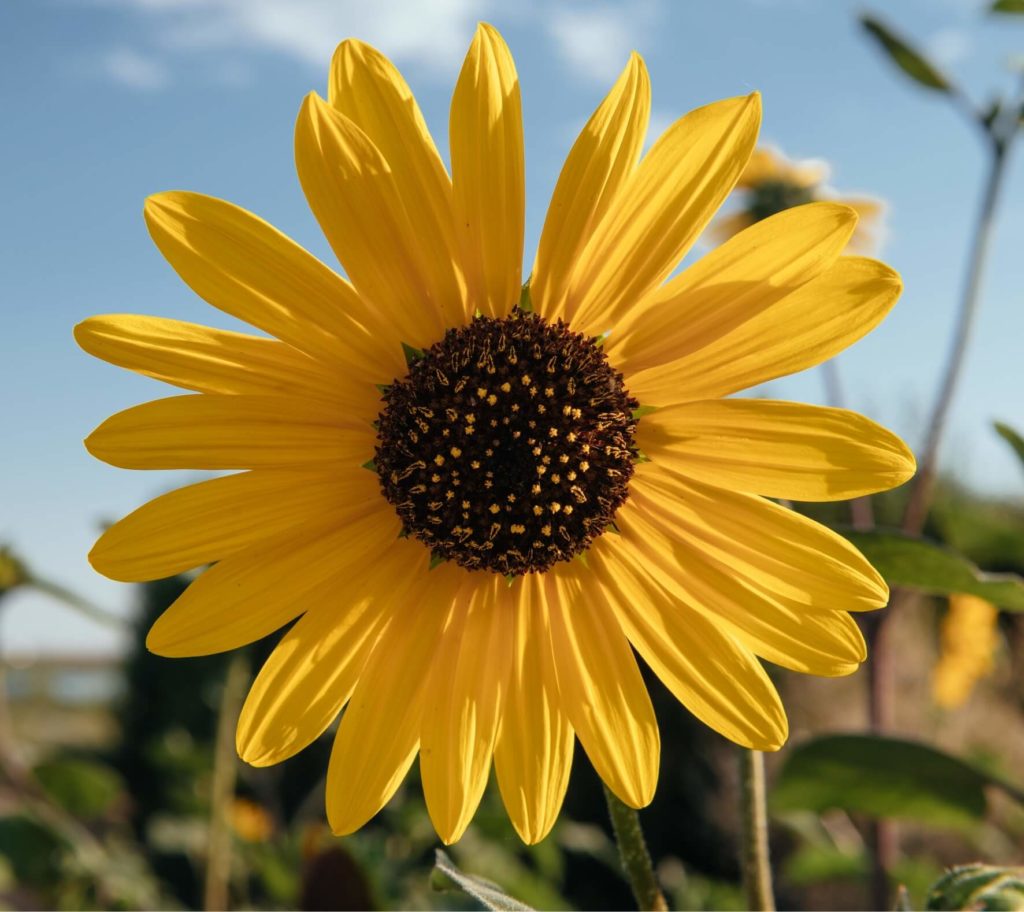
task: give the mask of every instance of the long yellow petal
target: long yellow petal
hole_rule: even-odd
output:
[[[373,650],[338,729],[328,770],[326,800],[328,820],[335,835],[345,835],[361,827],[387,803],[410,767],[419,745],[425,693],[423,684],[431,670],[447,618],[466,575],[463,569],[443,564],[419,579],[419,592],[413,591],[406,604],[396,608],[390,625]]]
[[[621,800],[635,809],[647,805],[653,797],[659,769],[660,740],[651,702],[635,660],[616,617],[599,598],[585,591],[573,568],[549,573],[545,592],[550,622],[552,649],[560,701],[598,775]]]
[[[369,655],[391,618],[393,611],[407,603],[408,592],[427,571],[429,553],[416,542],[394,540],[378,560],[353,565],[328,598],[310,605],[310,609],[286,634],[265,663],[250,690],[239,719],[236,736],[237,751],[244,761],[257,766],[268,766],[293,756],[322,734],[351,697]]]
[[[423,349],[439,339],[445,327],[440,302],[431,297],[432,291],[424,270],[422,246],[404,206],[392,168],[370,138],[350,120],[311,92],[304,101],[296,123],[295,150],[297,170],[307,201],[334,251],[360,295],[376,309],[377,317],[393,324],[401,341]]]
[[[421,734],[420,768],[427,808],[435,828],[444,843],[450,844],[460,839],[481,800],[487,782],[502,705],[505,699],[512,656],[514,624],[514,605],[505,580],[490,573],[490,579],[476,583],[478,590],[456,607],[434,657],[434,668],[427,683]]]
[[[105,420],[85,441],[86,448],[98,459],[121,468],[150,469],[235,469],[289,466],[337,461],[355,467],[372,458],[374,443],[373,429],[339,413],[338,408],[296,397],[199,394],[167,398],[132,407]]]
[[[865,643],[857,625],[847,613],[826,608],[811,609],[787,600],[751,591],[738,576],[700,558],[687,543],[676,537],[665,514],[645,509],[646,502],[637,498],[622,518],[622,551],[676,598],[706,617],[726,634],[739,640],[757,655],[784,667],[805,673],[829,676],[851,674],[866,657]]]
[[[676,473],[719,487],[779,498],[806,501],[826,501],[851,498],[892,488],[906,482],[916,470],[913,454],[897,436],[866,418],[852,411],[770,400],[729,399],[701,401],[665,407],[641,418],[636,443],[645,456]]]
[[[591,549],[589,562],[602,593],[612,606],[627,636],[655,673],[683,705],[708,726],[742,746],[760,750],[777,750],[789,735],[786,716],[775,687],[751,651],[702,614],[666,592],[613,536],[606,536]]]
[[[157,620],[147,636],[147,648],[160,655],[172,657],[203,655],[230,650],[262,638],[302,614],[312,603],[344,595],[346,578],[363,562],[376,560],[395,540],[400,526],[394,514],[383,505],[339,528],[320,524],[248,549],[222,561],[203,573]]]
[[[108,528],[94,545],[88,559],[95,569],[109,578],[133,582],[163,578],[231,556],[254,544],[293,530],[300,531],[311,523],[335,522],[339,524],[379,504],[380,492],[376,476],[360,467],[341,471],[334,467],[324,473],[306,470],[266,469],[217,478],[180,488],[153,499]]]
[[[606,340],[605,349],[616,366],[628,374],[698,351],[829,269],[838,259],[855,228],[856,216],[852,209],[832,203],[814,203],[786,210],[759,222],[710,252],[669,282],[629,309]]]
[[[422,253],[423,275],[429,286],[429,296],[441,310],[450,325],[461,325],[473,315],[467,309],[465,290],[462,280],[452,204],[452,185],[413,94],[397,69],[380,51],[358,40],[350,39],[339,44],[332,61],[329,85],[329,102],[366,134],[390,166],[396,186]]]
[[[576,260],[598,225],[613,205],[623,184],[635,168],[644,142],[650,111],[650,82],[643,59],[634,52],[612,89],[593,114],[576,140],[562,169],[548,209],[530,281],[533,308],[548,319],[571,318],[564,306]]]
[[[763,498],[712,487],[668,473],[652,462],[639,465],[631,483],[630,499],[643,508],[645,517],[657,516],[665,533],[677,542],[676,559],[685,566],[712,567],[739,580],[753,595],[781,602],[796,609],[852,611],[871,610],[886,605],[889,590],[880,575],[846,539],[822,525]],[[637,519],[637,511],[626,511],[621,516],[624,530]]]
[[[471,306],[492,317],[509,313],[519,300],[524,239],[525,192],[523,133],[519,83],[511,53],[499,33],[490,24],[479,24],[457,82],[452,101],[449,127],[455,218],[460,232],[469,288]]]
[[[598,333],[610,330],[625,313],[672,272],[733,187],[756,142],[761,113],[760,97],[755,93],[750,96],[725,100],[696,110],[680,119],[655,143],[617,196],[617,201],[578,260],[571,284],[567,308],[582,331]]]
[[[550,632],[546,606],[541,591],[543,583],[536,575],[527,575],[515,583],[519,604],[515,606],[514,661],[494,756],[497,780],[506,809],[519,836],[526,844],[536,844],[546,837],[557,819],[568,785],[574,746],[573,730],[559,702],[550,645]]]
[[[75,339],[86,352],[110,363],[185,389],[207,393],[268,395],[283,394],[337,399],[341,397],[338,376],[287,343],[170,319],[149,316],[118,314],[89,317],[74,328]],[[364,399],[372,403],[372,382],[366,381]]]
[[[376,317],[345,280],[261,218],[225,201],[195,193],[167,192],[147,198],[144,217],[154,242],[184,281],[211,305],[258,328],[331,365],[351,365],[366,373],[370,382],[387,383],[404,368],[400,344],[387,322]]]
[[[670,362],[640,371],[628,377],[629,390],[646,405],[661,405],[719,397],[817,365],[847,348],[878,325],[896,302],[903,287],[900,278],[891,268],[877,261],[856,257],[841,257],[829,270],[744,322],[729,327],[728,331],[703,347]]]

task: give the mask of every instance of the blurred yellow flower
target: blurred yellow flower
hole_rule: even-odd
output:
[[[844,538],[767,498],[833,501],[893,487],[913,474],[914,459],[900,439],[856,413],[784,402],[723,397],[831,358],[879,324],[900,294],[900,277],[879,261],[841,255],[858,220],[848,206],[818,202],[768,218],[666,282],[739,178],[756,142],[761,110],[758,94],[714,103],[680,118],[641,159],[651,104],[647,70],[634,56],[574,144],[554,192],[528,287],[520,304],[525,190],[519,83],[509,49],[492,26],[479,26],[458,80],[451,109],[449,177],[407,84],[382,53],[348,40],[334,54],[327,102],[312,93],[301,106],[295,137],[297,168],[307,199],[349,278],[344,279],[257,217],[224,201],[179,191],[149,198],[145,216],[156,244],[185,281],[209,303],[277,338],[252,336],[152,317],[97,316],[76,327],[78,343],[100,358],[194,392],[133,407],[105,421],[85,442],[96,457],[126,469],[245,469],[158,497],[107,530],[90,554],[95,568],[116,580],[146,580],[213,563],[152,627],[147,645],[162,656],[194,656],[237,648],[294,621],[253,684],[236,732],[240,755],[259,767],[284,760],[321,736],[343,708],[325,788],[329,822],[339,835],[358,829],[391,798],[418,753],[428,813],[446,843],[459,839],[479,803],[493,762],[511,821],[526,842],[542,840],[556,819],[566,788],[576,735],[604,782],[631,807],[651,801],[659,768],[659,730],[632,648],[696,716],[741,745],[773,751],[787,738],[786,713],[758,657],[804,673],[847,675],[866,657],[863,639],[848,612],[878,608],[888,600],[885,582]]]
[[[754,151],[736,186],[740,206],[722,214],[713,221],[709,229],[709,237],[720,243],[761,220],[792,207],[820,200],[831,200],[849,206],[857,212],[859,219],[849,243],[848,250],[870,254],[878,245],[885,205],[880,199],[840,196],[826,186],[830,168],[823,162],[815,160],[793,162],[771,146],[759,146]]]
[[[0,596],[7,592],[25,584],[29,581],[29,574],[23,563],[5,546],[0,546]]]
[[[230,820],[232,828],[237,836],[246,842],[266,842],[273,833],[273,821],[266,809],[259,804],[249,799],[237,796],[233,801],[230,808]]]
[[[993,671],[995,650],[998,644],[998,609],[986,600],[967,594],[954,594],[949,597],[949,608],[941,623],[940,636],[941,654],[933,672],[933,698],[939,706],[950,709],[964,705],[979,680],[989,675]]]

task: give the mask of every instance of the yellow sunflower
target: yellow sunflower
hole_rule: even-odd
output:
[[[849,241],[849,251],[870,253],[879,243],[885,206],[881,200],[865,196],[848,197],[839,195],[825,184],[830,173],[827,164],[817,160],[793,162],[772,146],[759,146],[754,151],[736,185],[740,201],[739,208],[719,216],[710,227],[710,235],[720,243],[759,221],[786,209],[818,200],[832,200],[848,206],[858,212],[859,220]]]
[[[95,568],[114,579],[138,582],[212,563],[154,625],[146,642],[161,656],[193,656],[235,649],[293,622],[254,682],[237,727],[238,753],[255,766],[278,763],[317,739],[343,710],[327,775],[327,815],[335,833],[352,833],[383,808],[419,753],[426,805],[442,840],[458,840],[482,797],[492,760],[510,818],[525,842],[542,840],[557,816],[566,789],[575,735],[608,787],[634,808],[652,800],[659,766],[659,731],[633,649],[691,712],[739,745],[773,751],[787,736],[786,714],[759,658],[802,672],[833,676],[853,672],[866,653],[850,611],[878,608],[888,599],[884,581],[845,539],[766,498],[826,500],[863,495],[901,483],[913,472],[913,458],[900,439],[854,412],[723,396],[820,363],[877,326],[900,294],[899,276],[880,262],[840,255],[857,223],[854,211],[831,202],[807,205],[761,222],[665,283],[735,183],[754,149],[761,115],[758,94],[710,104],[679,119],[641,158],[650,105],[648,73],[636,54],[576,140],[554,191],[527,292],[521,294],[524,211],[523,141],[519,85],[510,52],[494,27],[479,26],[458,80],[450,112],[450,178],[406,83],[385,56],[357,40],[343,42],[332,61],[328,102],[311,93],[300,108],[295,137],[298,175],[310,205],[349,278],[344,279],[256,216],[218,199],[180,191],[150,197],[144,213],[156,245],[188,285],[209,303],[276,338],[239,334],[155,317],[102,315],[82,322],[75,336],[88,353],[193,392],[129,408],[102,423],[85,443],[97,458],[124,468],[242,470],[162,495],[109,528],[90,554]]]
[[[948,610],[941,623],[940,636],[941,654],[933,671],[932,686],[933,699],[937,705],[946,709],[955,709],[966,703],[977,683],[993,673],[995,665],[995,656],[999,641],[998,609],[988,601],[970,594],[950,594]]]

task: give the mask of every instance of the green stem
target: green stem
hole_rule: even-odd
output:
[[[606,800],[622,864],[641,912],[667,912],[668,905],[657,882],[640,823],[638,812],[626,805],[604,786]]]
[[[227,910],[228,906],[232,853],[232,836],[230,826],[230,814],[237,776],[237,759],[234,738],[234,731],[244,698],[249,678],[248,662],[243,653],[235,652],[228,667],[220,704],[214,752],[214,763],[211,786],[211,803],[206,874],[204,889],[204,910]]]
[[[741,859],[747,908],[755,912],[774,912],[775,908],[769,852],[764,763],[764,755],[757,751],[740,749],[740,797],[742,821],[742,855]]]
[[[89,619],[107,626],[124,629],[128,623],[123,619],[98,606],[69,589],[57,583],[33,576],[27,580],[27,584],[65,604]]]

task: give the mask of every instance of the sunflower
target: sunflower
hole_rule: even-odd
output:
[[[950,594],[948,610],[941,624],[940,635],[941,653],[933,671],[932,692],[935,703],[944,709],[955,709],[966,703],[977,683],[992,674],[995,666],[995,657],[999,641],[998,609],[988,601],[970,594]]]
[[[641,157],[651,100],[645,63],[635,54],[572,147],[555,189],[529,283],[523,289],[524,157],[519,85],[510,52],[494,27],[479,26],[458,79],[450,112],[450,178],[407,84],[384,55],[359,41],[344,41],[332,60],[328,101],[309,94],[298,115],[295,142],[298,175],[308,201],[348,277],[347,281],[259,218],[224,201],[183,191],[155,195],[144,209],[158,249],[203,299],[274,339],[145,316],[93,316],[75,330],[81,347],[103,359],[192,392],[129,408],[102,423],[85,442],[93,456],[123,468],[242,470],[163,494],[109,528],[89,555],[96,569],[114,579],[139,582],[211,564],[153,625],[146,644],[160,656],[195,656],[239,648],[291,623],[252,686],[236,729],[239,755],[257,767],[283,761],[319,737],[341,713],[327,775],[327,815],[336,834],[354,832],[384,807],[418,754],[427,809],[443,841],[458,840],[479,803],[493,760],[502,797],[521,839],[533,844],[550,831],[565,793],[576,736],[607,786],[633,808],[651,801],[659,768],[658,727],[633,649],[694,715],[741,746],[776,750],[788,736],[784,709],[759,659],[819,676],[848,674],[865,658],[864,642],[848,612],[877,608],[888,599],[884,581],[845,539],[766,498],[831,501],[889,488],[909,478],[914,460],[900,439],[854,412],[723,396],[828,359],[877,325],[899,296],[900,278],[879,261],[840,255],[857,222],[849,207],[818,202],[767,218],[666,282],[744,170],[761,121],[758,94],[713,103],[681,118]]]
[[[870,253],[879,244],[885,207],[881,200],[865,196],[848,197],[839,195],[825,184],[830,174],[828,165],[820,160],[792,161],[772,147],[764,145],[755,149],[736,185],[740,199],[739,208],[718,217],[712,224],[710,233],[720,243],[760,220],[792,207],[818,200],[835,200],[857,211],[859,220],[849,241],[849,251]]]

